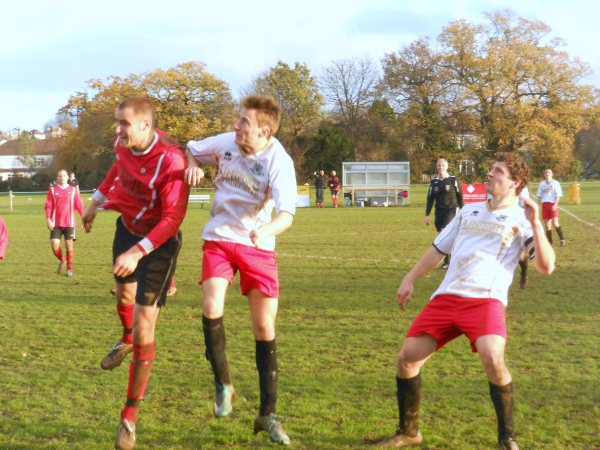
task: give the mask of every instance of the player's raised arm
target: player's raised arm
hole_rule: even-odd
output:
[[[414,283],[416,279],[428,273],[436,267],[444,256],[444,255],[433,246],[431,246],[421,257],[410,272],[406,274],[397,291],[397,301],[400,308],[404,310],[412,296]]]

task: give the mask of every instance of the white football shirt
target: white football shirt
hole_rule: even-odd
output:
[[[549,184],[545,179],[539,185],[536,196],[541,199],[541,203],[556,203],[557,199],[563,196],[562,189],[559,182],[553,179]]]
[[[294,216],[296,210],[297,188],[293,161],[276,138],[272,138],[266,148],[257,153],[245,155],[235,143],[235,133],[229,132],[197,141],[190,141],[187,146],[194,158],[202,164],[218,164],[218,172],[214,182],[215,190],[210,219],[203,229],[202,240],[225,241],[254,246],[249,237],[250,232],[271,221],[274,208],[277,212],[286,211]],[[275,250],[275,236],[262,243],[260,248],[266,250]]]
[[[533,233],[530,222],[525,218],[524,210],[516,204],[509,207],[492,210],[487,201],[465,205],[453,219],[434,240],[433,245],[443,254],[452,254],[451,263],[442,282],[431,298],[441,294],[451,294],[469,298],[494,298],[506,305],[508,289],[512,281],[515,268],[522,250],[527,247],[533,256]]]

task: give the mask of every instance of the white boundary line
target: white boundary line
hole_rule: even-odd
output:
[[[346,261],[353,261],[372,262],[395,263],[402,263],[403,261],[396,259],[379,259],[357,258],[344,258],[332,256],[306,255],[301,255],[285,253],[278,253],[277,256],[280,257],[296,258],[309,259],[323,260]]]
[[[588,222],[582,219],[573,213],[566,209],[561,207],[559,207],[559,209],[572,217],[579,222],[591,227],[595,229],[600,231],[600,227],[594,223]]]

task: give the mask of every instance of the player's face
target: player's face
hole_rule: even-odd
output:
[[[57,179],[56,180],[57,184],[63,186],[66,184],[67,184],[68,176],[67,172],[65,171],[59,171],[57,175]]]
[[[151,119],[142,115],[135,115],[132,108],[124,108],[116,111],[115,115],[116,129],[116,134],[119,139],[119,144],[125,148],[133,148],[141,150],[147,145],[152,128]]]
[[[442,174],[446,172],[448,168],[448,166],[447,162],[443,161],[438,161],[436,165],[437,170],[438,174]]]
[[[331,174],[334,178],[336,175],[336,171],[332,171]]]
[[[514,190],[519,184],[518,180],[513,180],[505,162],[495,162],[488,173],[486,186],[487,192],[494,196],[505,195],[512,189]]]
[[[553,177],[553,172],[550,170],[548,169],[544,171],[544,177],[547,182],[551,181]]]
[[[240,113],[239,118],[234,127],[236,138],[236,144],[249,152],[253,152],[263,147],[267,138],[268,127],[260,127],[258,121],[258,112],[254,109],[243,109]]]

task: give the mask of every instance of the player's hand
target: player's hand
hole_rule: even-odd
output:
[[[412,296],[413,292],[413,282],[404,278],[397,291],[397,302],[401,310],[404,310],[406,306],[409,302]]]
[[[82,227],[86,233],[91,232],[93,222],[97,214],[97,206],[92,203],[87,206],[81,218],[82,222]]]
[[[54,225],[52,219],[48,218],[47,219],[47,227],[49,231],[53,231],[54,227]]]
[[[558,206],[557,204],[553,204],[552,211],[554,211],[558,210]]]
[[[138,262],[143,256],[142,252],[135,246],[128,250],[117,257],[113,266],[113,274],[121,277],[125,277],[131,275],[135,270],[137,266]]]
[[[249,236],[253,244],[259,249],[264,240],[266,236],[263,235],[259,229],[254,229],[256,230],[252,230],[249,234]]]
[[[426,216],[424,220],[424,223],[427,227],[430,223],[430,219],[429,216]]]
[[[530,198],[524,198],[522,199],[524,211],[526,218],[530,223],[534,224],[538,219],[538,204]]]
[[[188,184],[191,187],[196,187],[199,185],[200,181],[204,176],[204,172],[201,168],[196,166],[197,167],[189,167],[185,169],[184,174],[184,182]]]

